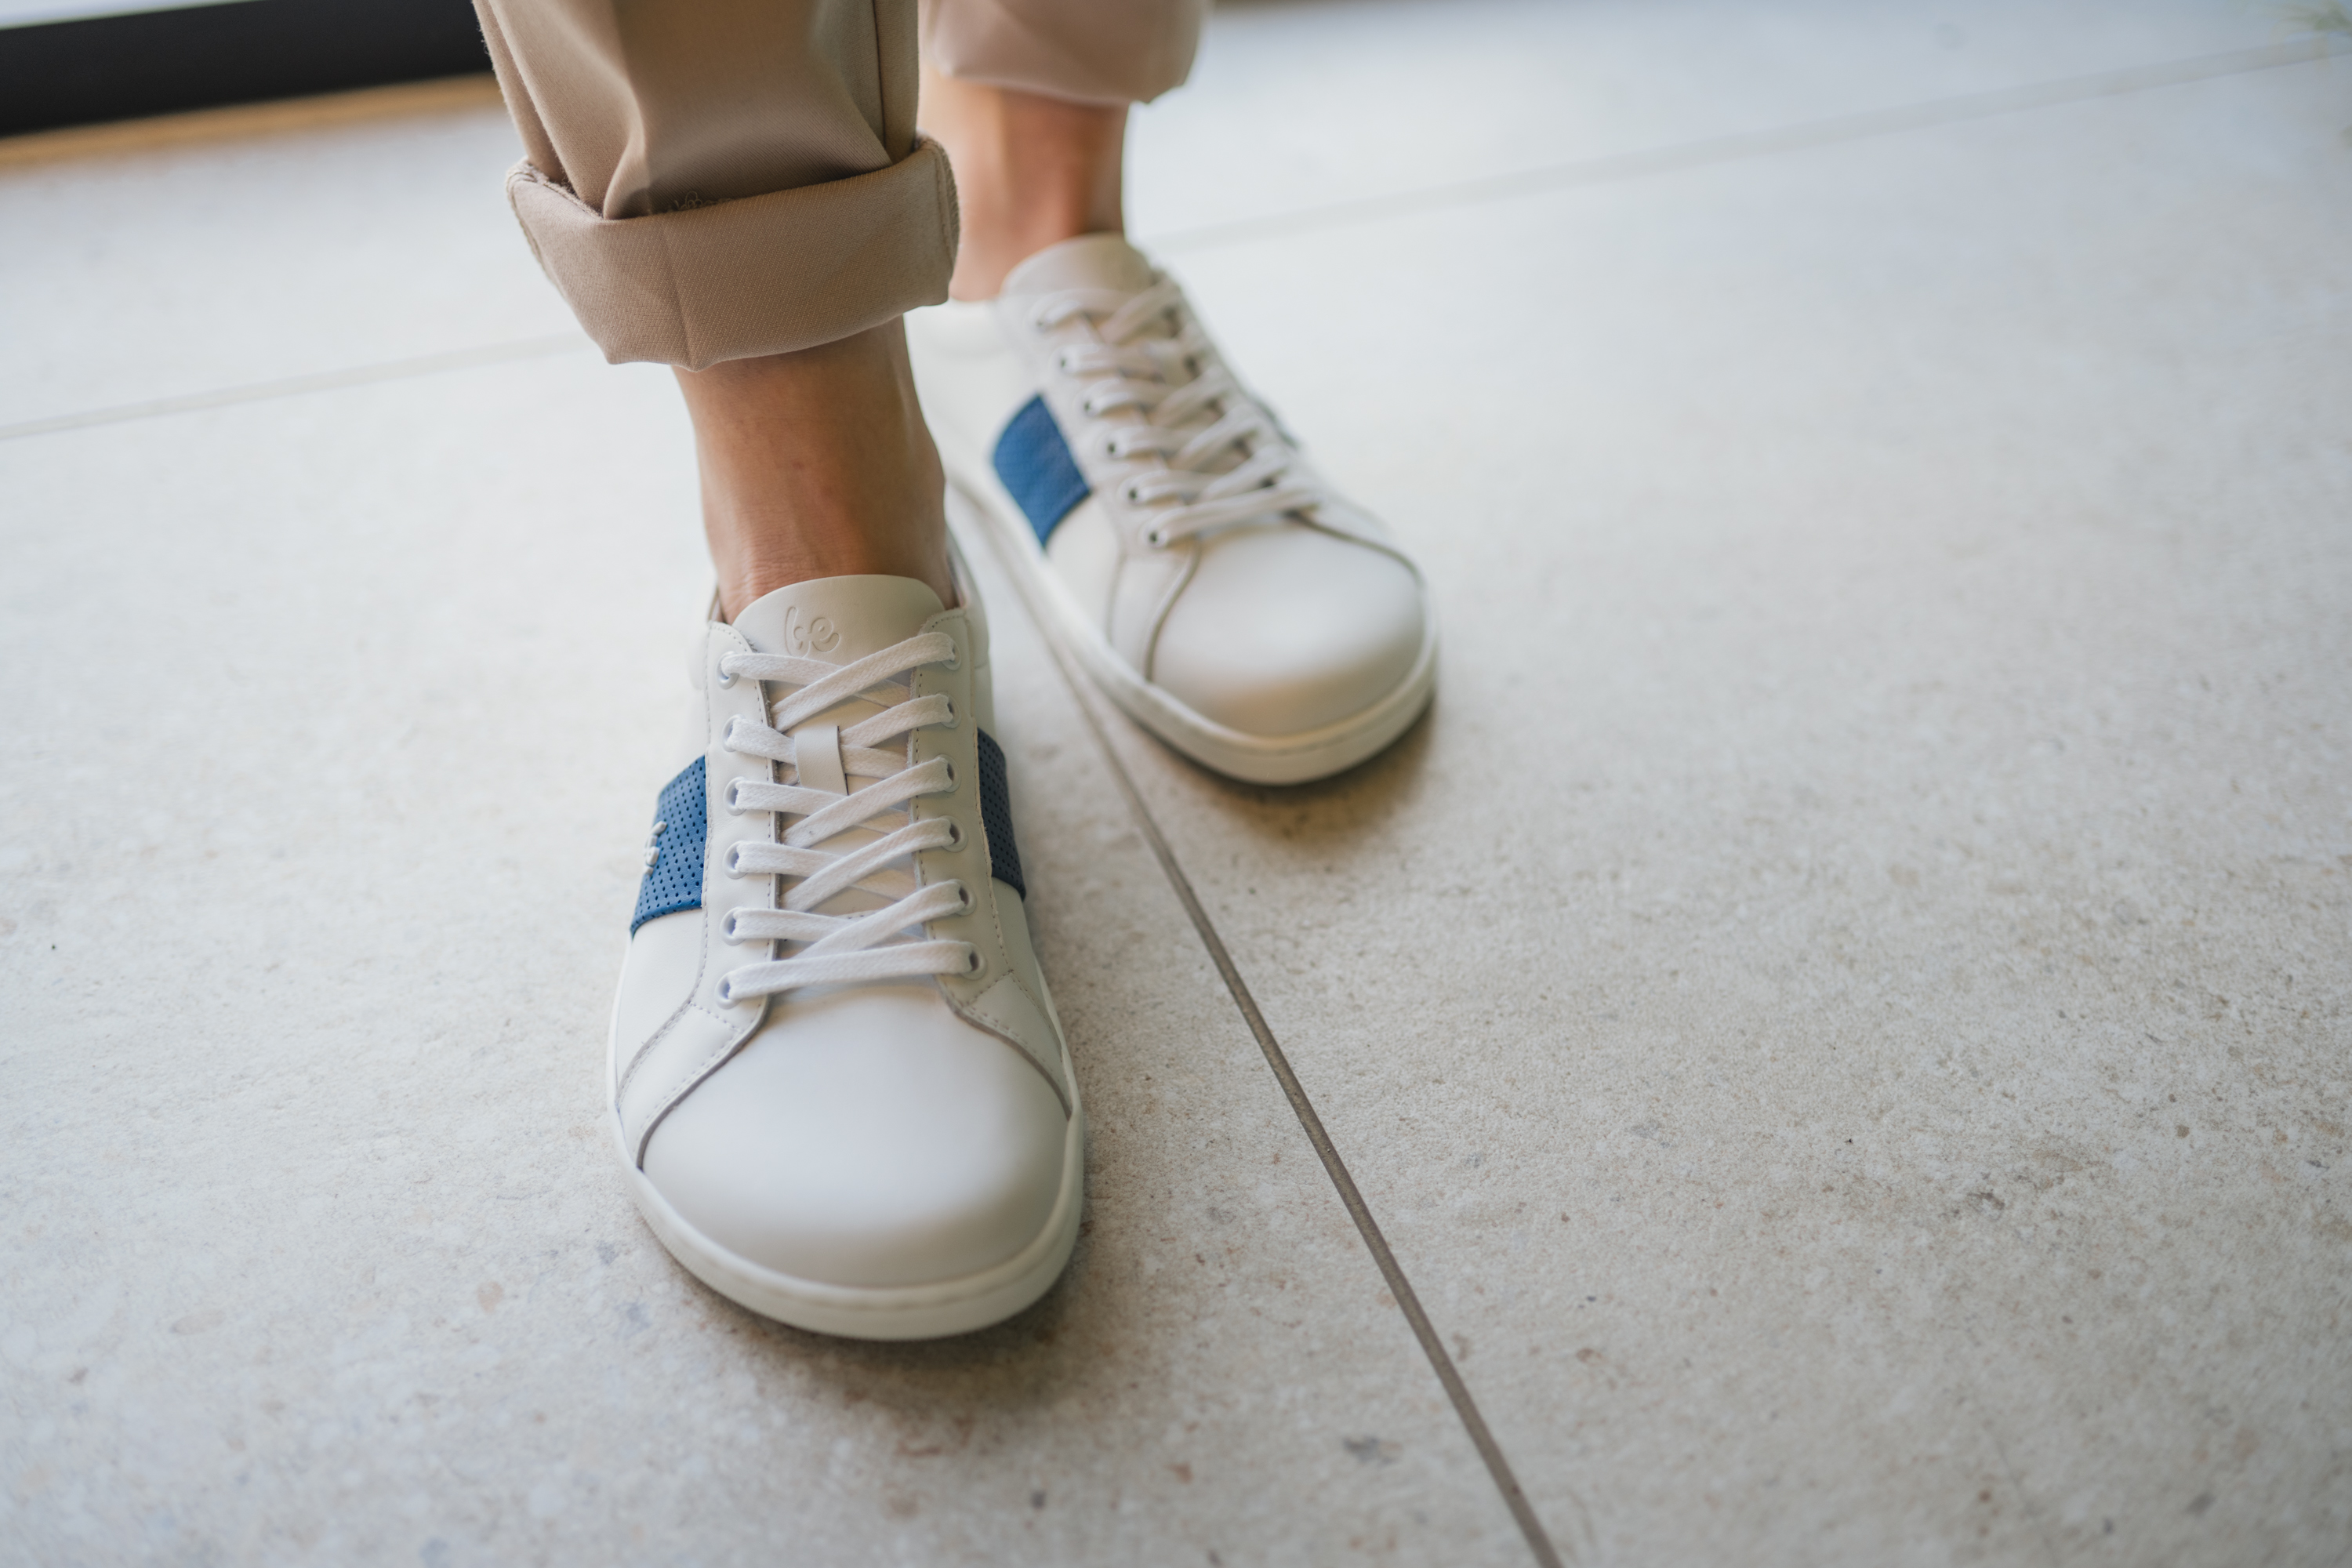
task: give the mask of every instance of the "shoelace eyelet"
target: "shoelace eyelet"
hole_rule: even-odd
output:
[[[951,760],[944,759],[947,780],[947,792],[953,793],[958,789],[958,777],[954,764]]]
[[[963,847],[963,834],[959,822],[953,818],[948,818],[950,836],[944,848],[951,852],[960,851]]]
[[[722,805],[730,816],[741,816],[744,810],[740,804],[738,791],[744,781],[739,777],[730,780],[722,795]]]
[[[739,853],[745,846],[739,842],[730,846],[722,858],[722,868],[728,877],[739,879],[744,875],[740,867]]]
[[[1165,548],[1169,542],[1162,531],[1156,528],[1148,531],[1144,536],[1147,543],[1153,548]]]
[[[940,728],[951,730],[957,728],[958,721],[956,711],[951,699],[946,699],[947,716],[940,723]]]
[[[958,889],[961,900],[960,914],[970,915],[976,908],[976,900],[968,887],[959,883]]]
[[[965,974],[965,978],[977,978],[984,973],[986,968],[986,960],[977,946],[968,944],[969,956]]]

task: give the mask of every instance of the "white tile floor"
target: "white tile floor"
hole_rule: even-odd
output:
[[[2352,1207],[2341,1192],[2352,1048],[2352,59],[2279,65],[2273,23],[2227,0],[2095,5],[1306,0],[1220,10],[1192,86],[1139,117],[1134,202],[1255,381],[1427,558],[1450,638],[1438,708],[1387,760],[1297,792],[1226,785],[1108,720],[1113,745],[1230,948],[1561,1560],[1589,1563],[2341,1563],[2352,1541]],[[1072,694],[993,572],[1005,721],[1041,942],[1094,1109],[1089,1229],[1066,1283],[1000,1331],[912,1349],[830,1342],[749,1319],[682,1277],[635,1220],[595,1121],[603,1012],[701,578],[683,426],[661,372],[597,364],[533,269],[498,199],[512,138],[490,100],[444,92],[135,142],[0,143],[0,1056],[8,1086],[0,1179],[0,1558],[49,1562],[1525,1563],[1532,1552],[1135,823]]]

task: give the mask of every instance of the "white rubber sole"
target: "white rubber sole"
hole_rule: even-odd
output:
[[[1017,1254],[990,1268],[955,1279],[915,1286],[876,1288],[845,1287],[782,1274],[733,1253],[686,1221],[637,1167],[616,1114],[607,1118],[635,1204],[644,1219],[674,1258],[708,1287],[752,1312],[800,1329],[835,1336],[877,1341],[907,1341],[941,1338],[983,1329],[1016,1314],[1041,1298],[1063,1273],[1074,1248],[1083,1207],[1085,1139],[1084,1114],[1073,1079],[1060,1191],[1040,1233]],[[613,1047],[608,1037],[608,1084]]]
[[[675,1259],[713,1290],[755,1313],[801,1329],[842,1337],[878,1341],[926,1340],[970,1332],[1002,1321],[1032,1305],[1054,1285],[1067,1265],[1077,1235],[1083,1194],[1084,1112],[1074,1109],[1066,1131],[1063,1186],[1043,1231],[1018,1254],[989,1269],[954,1279],[909,1287],[851,1288],[800,1279],[763,1268],[722,1247],[683,1219],[621,1150],[634,1200],[641,1215]]]
[[[1423,641],[1407,679],[1374,706],[1330,726],[1290,736],[1263,738],[1218,724],[1139,677],[1113,649],[1052,568],[1032,530],[992,476],[976,482],[958,474],[948,487],[951,516],[960,503],[1001,545],[1034,601],[1048,606],[1059,633],[1094,680],[1128,716],[1171,746],[1213,770],[1247,783],[1287,785],[1321,779],[1350,768],[1386,749],[1421,716],[1434,694],[1438,636],[1433,614],[1425,615]]]

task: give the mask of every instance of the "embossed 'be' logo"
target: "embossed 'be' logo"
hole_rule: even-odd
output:
[[[803,625],[798,606],[789,606],[787,612],[784,630],[788,646],[800,655],[828,652],[839,645],[840,634],[829,617],[819,616]]]

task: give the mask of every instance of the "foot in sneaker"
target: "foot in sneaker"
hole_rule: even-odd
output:
[[[698,639],[688,763],[662,792],[613,1022],[609,1084],[619,1148],[639,1210],[674,1256],[710,1287],[752,1310],[808,1330],[870,1339],[926,1338],[973,1330],[1014,1313],[1043,1294],[1064,1268],[1077,1232],[1084,1124],[1064,1038],[1031,947],[992,707],[986,627],[970,588],[950,610],[921,582],[854,575],[805,582],[770,593]]]
[[[1378,752],[1413,722],[1433,692],[1436,632],[1420,574],[1373,519],[1336,494],[1224,364],[1176,285],[1119,236],[1094,234],[1048,247],[1014,268],[995,301],[946,304],[909,315],[908,334],[923,404],[954,488],[977,507],[1095,679],[1137,721],[1205,765],[1251,782],[1283,784],[1329,775]]]

